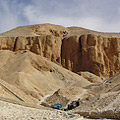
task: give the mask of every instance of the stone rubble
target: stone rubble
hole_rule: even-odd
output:
[[[77,115],[72,114],[62,111],[56,110],[52,110],[38,109],[26,107],[10,103],[6,102],[0,101],[0,120],[7,120],[5,119],[10,120],[69,120],[69,119],[74,117]]]

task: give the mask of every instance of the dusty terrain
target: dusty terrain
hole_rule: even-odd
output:
[[[10,31],[0,34],[0,97],[8,98],[26,103],[37,105],[43,103],[50,106],[55,103],[59,103],[66,107],[70,103],[75,100],[81,100],[81,105],[69,112],[78,113],[86,117],[97,118],[120,118],[119,113],[120,112],[119,107],[119,92],[119,75],[112,77],[120,72],[120,33],[106,33],[98,32],[82,28],[76,27],[69,27],[67,28],[62,26],[49,24],[43,24],[41,25],[21,26]],[[61,119],[69,119],[70,117],[68,113],[59,111],[52,111],[45,109],[38,110],[30,108],[26,108],[11,104],[0,101],[1,111],[1,119],[21,119],[19,118],[28,119],[56,119],[54,120]],[[49,115],[45,118],[43,117],[47,114]],[[104,80],[111,77],[114,78]],[[24,111],[25,117],[22,111]],[[34,116],[31,116],[33,112]],[[38,116],[39,113],[42,116]],[[16,115],[14,118],[14,113]],[[6,112],[4,109],[5,106]]]
[[[78,113],[83,116],[87,117],[89,116],[91,118],[106,118],[119,119],[120,117],[120,74],[118,74],[112,78],[105,80],[101,83],[88,86],[87,89],[88,93],[92,94],[90,95],[92,96],[85,100],[83,102],[79,107],[74,110],[72,110],[76,113]]]
[[[0,99],[0,120],[90,120],[85,118],[84,118],[81,116],[69,113],[70,112],[65,112],[57,110],[52,110],[54,109],[49,110],[48,108],[44,108],[40,106],[40,107],[36,109],[36,108],[31,107],[28,105],[27,104],[17,105],[17,102],[16,104],[12,104],[10,101],[8,102],[1,101],[1,97]],[[109,119],[103,119],[105,120],[111,120]],[[91,119],[94,120],[98,120],[96,119]],[[98,119],[101,120],[102,120],[102,119]],[[26,106],[28,107],[25,107]]]
[[[77,82],[80,82],[79,87],[83,87],[88,85],[91,84],[87,79],[83,78],[83,77],[69,71],[56,64],[51,62],[44,58],[39,55],[34,54],[28,51],[10,52],[12,51],[5,50],[1,50],[0,53],[0,80],[1,78],[0,83],[8,88],[24,101],[37,104],[40,103],[41,99],[47,95],[51,94],[57,90],[64,87],[69,86],[71,86]],[[4,92],[4,90],[1,90],[1,96],[6,97],[10,97],[17,99],[13,94],[9,93],[10,95],[8,96],[8,93]],[[3,89],[3,88],[4,87],[0,88]]]
[[[68,120],[77,116],[77,115],[70,114],[62,111],[52,110],[38,109],[27,107],[22,106],[13,104],[11,103],[0,101],[0,120],[7,120],[5,119],[10,120]]]
[[[54,104],[58,104],[56,103],[62,104],[63,108],[65,108],[69,105],[68,104],[72,103],[72,101],[76,101],[80,99],[80,100],[88,98],[90,95],[91,97],[91,95],[86,88],[80,87],[81,83],[80,82],[76,82],[76,83],[70,86],[68,86],[64,88],[62,88],[58,90],[53,94],[44,99],[44,101],[42,101],[42,104],[46,106],[50,106]],[[97,76],[91,73],[87,72],[80,72],[79,75],[80,75],[92,83],[100,83],[101,81],[100,77]]]

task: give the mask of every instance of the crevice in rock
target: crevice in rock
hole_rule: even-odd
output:
[[[13,51],[15,51],[17,42],[18,41],[18,37],[16,37],[14,44]]]
[[[80,60],[79,65],[80,66],[78,71],[81,71],[82,69],[82,63],[83,65],[82,60],[82,56],[83,58],[82,54],[83,50],[82,52],[82,44],[81,35],[79,38],[79,53],[78,51],[79,55],[79,62]]]
[[[61,44],[61,51],[60,55],[61,59],[61,65],[62,63],[62,58],[63,54],[62,56],[63,52],[63,48],[62,50],[63,46],[63,43],[64,39],[62,39]]]
[[[82,52],[82,44],[81,37],[80,35],[79,41],[80,49],[81,54]]]

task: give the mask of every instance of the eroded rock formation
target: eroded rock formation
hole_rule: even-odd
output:
[[[58,26],[46,24],[44,25],[28,26],[17,28],[9,32],[1,34],[0,41],[0,49],[2,50],[6,49],[7,50],[15,51],[24,50],[28,50],[32,52],[48,58],[50,60],[56,62],[60,64],[66,68],[76,73],[82,71],[88,71],[94,74],[103,78],[107,78],[113,76],[120,71],[120,41],[119,34],[109,34],[106,33],[106,37],[104,33],[98,33],[93,31],[89,31],[84,29],[82,32],[83,36],[78,30],[75,32],[73,27],[72,29],[63,27],[62,26]],[[89,32],[87,33],[93,33],[88,35],[85,31]],[[111,38],[111,35],[115,36]],[[25,32],[20,32],[23,30]]]
[[[106,78],[113,76],[120,71],[120,34],[110,33],[101,33],[80,28],[66,28],[61,26],[46,24],[42,25],[24,26],[12,30],[2,34],[0,34],[0,91],[1,89],[0,96],[17,100],[22,98],[22,101],[27,102],[38,104],[42,102],[46,104],[51,105],[55,103],[61,103],[64,107],[76,99],[82,101],[80,106],[73,111],[86,117],[89,116],[92,118],[99,118],[103,117],[110,118],[120,118],[120,104],[119,106],[120,88],[119,83],[120,79],[120,75],[102,82],[100,78]],[[95,81],[97,83],[92,85]],[[60,64],[58,65],[54,63]],[[68,69],[64,69],[64,67]],[[80,74],[78,75],[74,73]],[[107,115],[111,114],[111,116]],[[44,98],[49,97],[46,99]]]
[[[62,63],[66,68],[75,72],[84,71],[88,71],[102,77],[110,77],[116,74],[120,69],[120,38],[108,38],[100,36],[100,35],[89,34],[87,35],[81,35],[80,37],[76,36],[63,39],[62,50]]]

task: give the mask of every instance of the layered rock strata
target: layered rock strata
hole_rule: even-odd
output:
[[[19,27],[17,28],[2,34],[0,34],[0,50],[8,50],[15,51],[24,50],[28,50],[32,52],[48,58],[50,60],[60,64],[66,68],[76,73],[81,71],[85,72],[86,71],[90,72],[96,75],[101,77],[106,78],[113,76],[120,71],[120,46],[120,36],[117,32],[117,34],[113,33],[101,33],[84,29],[82,28],[66,28],[62,26],[53,25],[49,24],[42,24],[44,25],[39,25],[27,26]],[[86,34],[89,33],[91,34]]]
[[[80,37],[76,36],[74,36],[67,38],[63,39],[62,46],[62,55],[61,57],[62,61],[62,65],[68,69],[73,71],[74,72],[84,71],[88,71],[102,77],[109,77],[113,76],[120,71],[120,38],[107,38],[100,36],[98,36],[93,34],[90,34],[86,35],[81,35]]]
[[[86,35],[77,36],[65,37],[62,41],[62,38],[53,36],[51,35],[45,35],[30,37],[21,36],[17,37],[0,37],[0,49],[3,50],[19,51],[20,50],[28,50],[35,53],[48,58],[49,60],[60,63],[61,64],[66,68],[74,72],[84,71],[88,71],[97,75],[97,76],[104,77],[109,77],[113,76],[120,71],[120,38],[106,38],[101,36],[97,36],[93,34],[90,34]]]

